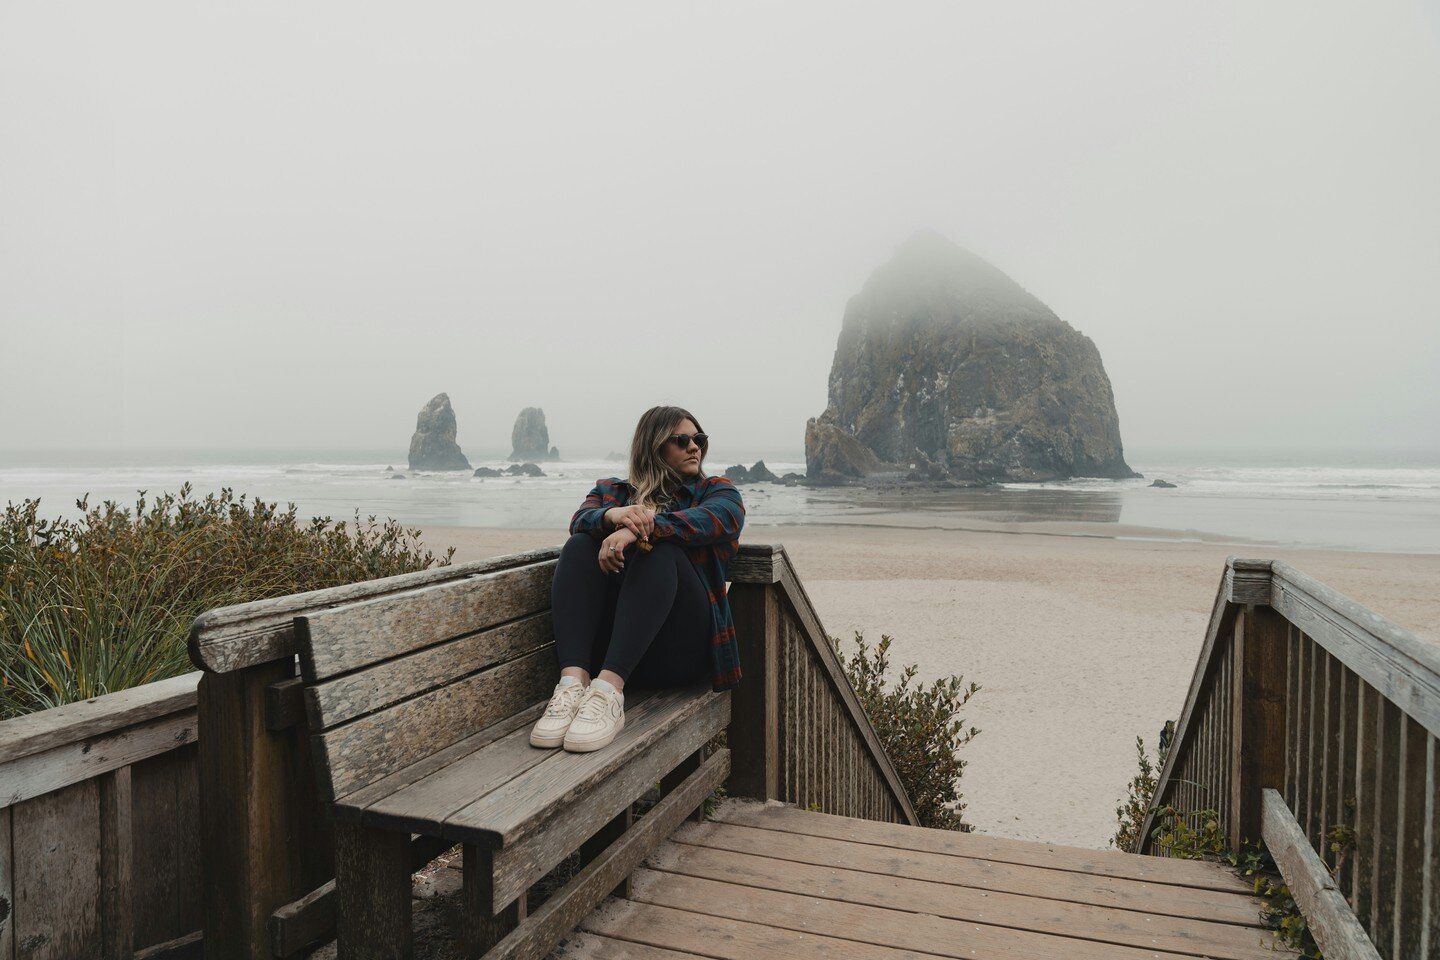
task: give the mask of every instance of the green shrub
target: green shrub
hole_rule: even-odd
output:
[[[973,727],[967,728],[959,713],[980,688],[957,675],[911,686],[918,669],[913,663],[902,670],[893,686],[886,680],[892,636],[884,635],[875,647],[868,646],[859,630],[854,635],[855,654],[848,658],[841,652],[839,638],[830,639],[861,702],[915,808],[922,826],[965,831],[971,830],[962,818],[965,807],[959,787],[966,762],[957,753],[981,731]]]
[[[274,504],[235,496],[230,487],[196,500],[188,483],[176,494],[162,494],[149,503],[141,490],[133,511],[110,501],[91,509],[87,496],[76,502],[84,517],[77,520],[42,520],[39,499],[7,504],[0,525],[0,720],[174,676],[192,670],[186,651],[187,632],[195,616],[210,608],[393,575],[450,563],[453,547],[441,558],[422,548],[419,530],[402,528],[392,519],[377,526],[374,515],[362,523],[357,510],[353,525],[325,517],[299,523],[293,503],[283,512]]]
[[[1118,824],[1117,831],[1111,839],[1110,844],[1118,849],[1129,852],[1138,852],[1140,836],[1144,821],[1152,806],[1159,773],[1165,763],[1168,744],[1168,737],[1162,734],[1160,748],[1154,763],[1148,758],[1143,738],[1137,736],[1135,742],[1138,764],[1138,772],[1128,785],[1126,798],[1116,809]],[[1167,721],[1166,731],[1173,736],[1173,723]]]

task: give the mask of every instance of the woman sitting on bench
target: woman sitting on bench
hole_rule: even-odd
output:
[[[552,620],[561,676],[547,709],[531,731],[531,745],[589,752],[608,745],[624,726],[623,691],[628,682],[650,688],[689,685],[709,676],[714,691],[735,687],[741,678],[734,627],[726,592],[726,567],[737,551],[745,511],[739,492],[726,476],[705,476],[702,467],[709,441],[693,415],[678,406],[656,406],[642,414],[631,444],[628,479],[600,479],[572,518],[569,537],[561,552],[552,585]]]

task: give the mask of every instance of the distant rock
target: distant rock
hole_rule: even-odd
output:
[[[1157,478],[1150,485],[1151,487],[1160,488],[1168,488],[1172,489],[1177,487],[1176,484]]]
[[[613,461],[619,461],[623,462],[629,459],[627,455],[615,452],[610,452],[605,458],[606,462]]]
[[[806,479],[804,475],[792,472],[788,472],[779,478],[779,482],[787,486],[791,486],[803,483]]]
[[[749,471],[750,480],[753,482],[775,482],[779,479],[773,472],[769,470],[762,458],[752,466]]]
[[[738,464],[726,468],[723,475],[728,478],[733,482],[739,484],[750,482],[749,470],[742,464]]]
[[[440,393],[428,402],[417,417],[417,427],[411,441],[409,453],[409,467],[413,470],[468,470],[471,466],[456,442],[456,419],[447,393]]]
[[[392,465],[387,465],[386,469],[384,470],[389,471],[393,472],[395,469]]]
[[[539,461],[559,459],[558,449],[550,445],[548,430],[543,409],[536,407],[527,407],[520,412],[512,429],[512,451],[509,459],[516,461]]]
[[[473,477],[498,477],[503,476],[502,472],[496,469],[487,467],[481,467],[474,470]]]
[[[532,477],[543,477],[545,475],[539,466],[532,462],[526,462],[522,464],[514,464],[507,468],[505,472],[508,475],[517,476],[522,475]]]
[[[401,480],[408,479],[406,475],[402,473],[396,472],[391,475],[388,479],[397,480]]]
[[[1126,478],[1138,476],[1124,461],[1112,389],[1095,345],[998,269],[933,232],[922,231],[901,245],[890,261],[876,270],[847,306],[829,379],[829,404],[823,413],[806,424],[807,481],[823,484],[877,477],[977,485],[992,481],[1042,481],[1076,476]]]

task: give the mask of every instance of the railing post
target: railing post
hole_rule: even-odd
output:
[[[1242,842],[1259,840],[1262,830],[1262,789],[1284,789],[1287,645],[1287,621],[1267,605],[1248,604],[1235,615],[1233,636],[1234,652],[1231,698],[1231,742],[1228,746],[1231,790],[1227,831],[1231,848],[1238,851]]]
[[[731,720],[727,732],[727,745],[731,752],[731,769],[727,789],[730,796],[744,796],[763,800],[779,798],[779,708],[778,697],[780,609],[778,595],[772,581],[768,583],[733,583],[729,591],[729,599],[734,619],[743,678],[732,694]]]

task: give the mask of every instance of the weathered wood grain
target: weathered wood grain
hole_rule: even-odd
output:
[[[333,816],[339,821],[358,823],[370,805],[395,793],[478,751],[483,747],[521,729],[527,730],[546,708],[548,702],[538,702],[511,716],[503,719],[425,758],[371,784],[339,798],[330,808]]]
[[[726,800],[711,817],[716,821],[869,844],[906,851],[916,850],[1147,882],[1222,891],[1251,892],[1250,885],[1229,871],[1210,863],[1136,856],[1125,853],[1003,839],[976,834],[808,812],[783,805]]]
[[[574,932],[567,936],[557,947],[553,956],[558,960],[705,960],[701,955],[658,948],[623,940],[582,932]]]
[[[410,838],[406,833],[370,829],[359,825],[338,824],[335,840],[337,926],[337,950],[340,960],[406,960],[413,956],[411,921]]]
[[[265,710],[266,726],[268,730],[277,731],[287,729],[305,720],[305,711],[303,679],[299,677],[291,677],[274,684],[266,689]]]
[[[589,795],[593,789],[653,743],[682,729],[709,704],[720,698],[728,705],[728,696],[710,693],[708,680],[690,687],[657,690],[637,709],[634,723],[627,712],[626,725],[605,750],[586,753],[559,751],[545,762],[454,812],[446,819],[446,835],[467,842],[499,846],[514,844],[546,823],[548,813]]]
[[[491,572],[555,560],[559,552],[559,546],[502,557],[444,567],[214,609],[203,613],[192,624],[189,641],[190,658],[197,668],[223,674],[296,654],[293,618],[300,614],[428,586],[479,576]]]
[[[198,930],[173,940],[136,950],[133,960],[202,960],[204,948],[203,933]]]
[[[861,905],[974,923],[987,923],[1040,934],[1063,932],[1067,936],[1100,943],[1185,954],[1201,943],[1207,956],[1232,960],[1275,960],[1266,936],[1252,926],[1241,926],[1098,906],[1048,897],[1037,897],[889,876],[880,883],[873,874],[847,868],[818,866],[766,856],[672,843],[663,844],[646,859],[646,866],[674,877],[696,877],[776,891],[825,891],[826,897],[844,901],[848,908]]]
[[[123,767],[97,777],[98,794],[100,854],[99,859],[100,881],[99,913],[102,938],[100,956],[108,960],[130,960],[133,951],[132,874],[132,844],[133,840],[131,767]]]
[[[801,640],[808,648],[831,695],[838,697],[853,725],[867,746],[893,800],[908,823],[914,824],[919,822],[911,801],[880,740],[848,680],[821,624],[815,609],[783,547],[777,547],[782,560],[778,589],[797,622]]]
[[[334,679],[305,687],[304,698],[311,731],[320,731],[384,708],[447,683],[533,651],[554,642],[549,611],[544,611],[516,621],[469,634]]]
[[[99,783],[93,778],[15,805],[12,809],[14,856],[15,941],[17,960],[64,960],[102,955],[101,907],[101,852]]]
[[[490,906],[494,902],[492,850],[467,844],[462,847],[463,870],[461,918],[463,948],[467,957],[481,957],[524,919],[526,914],[526,901],[524,896],[497,911]]]
[[[778,598],[773,587],[749,584],[736,584],[728,591],[741,661],[745,674],[744,680],[733,692],[735,703],[727,739],[736,759],[727,789],[732,795],[753,797],[761,800],[779,798],[779,760],[778,756],[779,716],[778,675],[781,615]]]
[[[770,585],[778,582],[783,550],[783,545],[741,543],[736,556],[728,563],[727,574],[731,584],[743,584]]]
[[[1330,876],[1279,793],[1272,789],[1264,789],[1262,802],[1265,843],[1302,912],[1317,943],[1329,960],[1379,960],[1380,955]]]
[[[529,832],[494,852],[493,909],[512,901],[583,843],[585,839],[641,796],[653,784],[722,729],[729,718],[729,692],[708,693],[691,709],[683,708],[687,716],[595,782],[573,788],[558,802],[549,784],[571,780],[573,773],[536,785],[537,805]],[[467,822],[458,816],[447,823],[447,832],[469,831],[459,825]],[[533,769],[526,777],[535,781],[545,768]]]
[[[1084,940],[1005,927],[853,903],[804,892],[779,891],[641,868],[632,876],[633,901],[761,925],[775,944],[786,932],[828,935],[846,945],[839,957],[878,956],[860,953],[866,945],[939,957],[975,957],[987,960],[1035,960],[1052,957],[1067,960],[1194,960],[1194,953],[1181,954]],[[665,927],[631,923],[630,938],[665,946],[669,935]],[[588,921],[582,927],[593,932],[618,934],[618,929]],[[1275,960],[1272,952],[1263,960]]]
[[[730,750],[720,749],[619,838],[614,841],[493,950],[486,960],[539,960],[603,898],[629,875],[650,851],[683,820],[689,810],[700,803],[724,781],[729,769]]]
[[[1239,850],[1243,841],[1255,841],[1260,835],[1261,821],[1260,788],[1283,787],[1285,776],[1285,750],[1287,625],[1272,609],[1252,605],[1236,617],[1232,641],[1238,669],[1229,677],[1231,726],[1236,740],[1227,739],[1220,747],[1230,772],[1229,819],[1227,831],[1232,849]]]
[[[111,733],[156,719],[186,712],[196,707],[196,689],[201,673],[195,672],[177,677],[0,722],[0,764]],[[8,782],[4,767],[0,767],[0,782]]]
[[[372,783],[549,696],[559,671],[552,644],[525,656],[312,737],[321,780],[318,784],[322,798],[329,801]]]
[[[0,808],[0,960],[14,960],[14,903],[12,817],[11,807]]]
[[[83,740],[72,741],[40,753],[31,753],[0,766],[0,806],[8,806],[89,779],[194,741],[197,736],[197,715],[195,709],[186,709],[180,712],[156,717],[132,726],[104,733],[97,733]]]
[[[1440,736],[1440,648],[1383,618],[1345,596],[1282,562],[1275,562],[1273,607],[1433,735]]]
[[[546,609],[549,605],[554,561],[511,569],[366,600],[318,612],[297,614],[294,627],[299,643],[303,675],[310,684],[337,675]]]
[[[1030,864],[1017,864],[915,849],[898,856],[895,848],[816,835],[766,829],[710,820],[700,824],[684,824],[669,836],[672,843],[780,859],[819,866],[860,870],[876,876],[876,883],[886,883],[891,877],[929,882],[1164,916],[1214,921],[1256,927],[1262,926],[1257,900],[1247,891],[1220,891],[1168,885]]]

